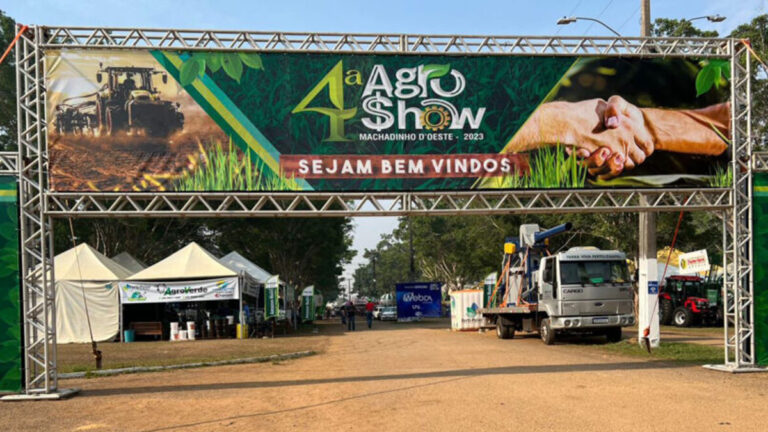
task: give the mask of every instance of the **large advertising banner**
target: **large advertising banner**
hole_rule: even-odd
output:
[[[197,301],[234,300],[239,298],[239,285],[237,277],[228,278],[192,281],[130,282],[119,282],[121,304],[150,303],[161,303]]]
[[[757,363],[762,366],[768,366],[768,173],[753,173],[753,207],[754,229],[753,233],[754,263],[753,270],[754,284],[754,314],[755,358]]]
[[[441,304],[442,294],[441,288],[442,284],[439,282],[419,282],[415,283],[406,283],[396,284],[397,318],[398,321],[415,321],[425,318],[440,318],[442,309]]]
[[[65,49],[46,51],[47,116],[52,188],[57,191],[378,191],[630,187],[724,187],[729,185],[729,60],[708,60],[577,57],[266,53],[147,50]]]
[[[0,392],[19,392],[22,388],[21,315],[19,266],[19,239],[17,183],[15,177],[0,177]]]

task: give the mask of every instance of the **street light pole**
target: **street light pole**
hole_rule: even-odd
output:
[[[577,21],[582,20],[592,21],[598,23],[613,33],[618,37],[621,37],[621,34],[605,23],[599,19],[587,17],[563,17],[557,21],[557,25],[565,25],[570,24]]]

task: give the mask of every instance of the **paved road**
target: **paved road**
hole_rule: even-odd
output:
[[[490,333],[452,333],[441,325],[378,325],[378,330],[318,336],[328,338],[327,353],[280,364],[244,365],[91,379],[62,381],[63,386],[80,386],[84,393],[68,401],[0,404],[0,430],[91,431],[211,431],[316,430],[347,431],[376,430],[451,431],[455,430],[594,431],[764,431],[768,422],[768,375],[727,375],[692,366],[681,366],[606,355],[589,347],[558,345],[547,348],[536,338],[499,341]]]

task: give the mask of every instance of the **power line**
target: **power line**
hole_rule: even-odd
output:
[[[631,19],[635,17],[640,10],[640,7],[638,7],[618,28],[618,30],[621,34],[621,31]]]
[[[610,7],[614,0],[609,0],[607,4],[596,18],[597,19],[601,18],[606,11]],[[587,28],[584,33],[585,35],[589,33],[589,31],[595,23],[593,21]]]

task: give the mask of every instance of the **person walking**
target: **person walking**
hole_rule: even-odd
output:
[[[366,317],[368,328],[370,329],[372,328],[373,316],[373,311],[375,306],[373,302],[369,300],[368,301],[365,306],[366,312]]]
[[[353,303],[349,302],[347,305],[346,309],[347,319],[347,330],[351,331],[355,331],[355,307]]]

